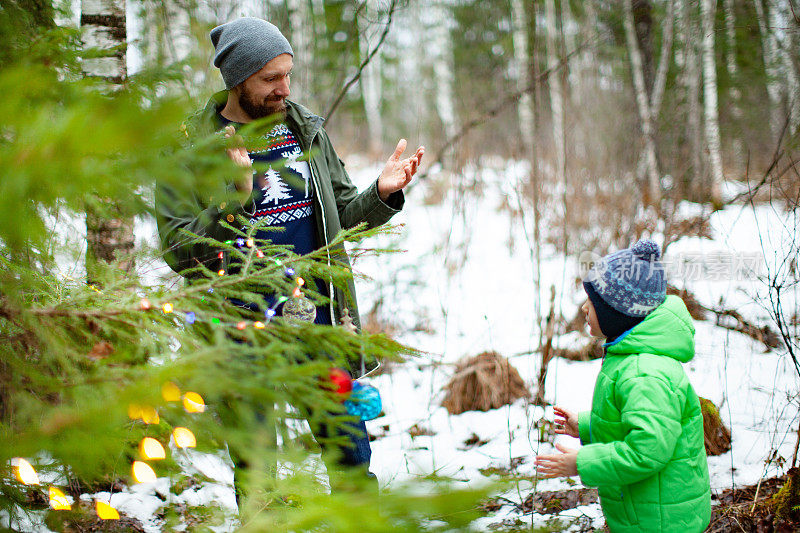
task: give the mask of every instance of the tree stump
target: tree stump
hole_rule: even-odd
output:
[[[709,400],[701,397],[699,398],[703,417],[704,443],[707,455],[711,456],[724,454],[731,449],[731,434],[729,429],[723,424],[717,407]]]

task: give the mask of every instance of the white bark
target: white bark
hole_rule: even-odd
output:
[[[81,9],[81,25],[85,47],[113,50],[114,54],[107,57],[87,59],[81,63],[85,75],[104,79],[112,90],[121,86],[127,76],[126,55],[127,36],[126,19],[126,6],[124,0],[84,0]],[[87,280],[95,281],[97,261],[110,262],[120,258],[120,268],[129,272],[133,270],[134,263],[132,254],[135,242],[132,218],[108,218],[99,216],[93,209],[87,209],[86,222],[87,231],[86,235],[87,243],[86,264]],[[100,199],[103,203],[112,201]]]
[[[567,183],[566,170],[566,161],[564,123],[564,101],[560,73],[557,67],[559,62],[558,53],[558,28],[554,0],[545,0],[547,64],[552,73],[548,78],[552,119],[553,141],[554,141],[555,179],[564,182],[564,194],[567,194],[566,187]],[[564,204],[565,218],[567,206]]]
[[[739,81],[738,68],[736,61],[736,35],[735,31],[736,23],[734,4],[734,0],[723,0],[727,54],[726,57],[726,65],[729,77],[731,81],[730,85],[729,94],[731,106],[731,113],[734,120],[738,122],[742,117],[741,102],[740,104],[741,94],[738,85]],[[736,135],[732,142],[732,158],[737,172],[743,165],[743,157],[744,149],[742,140]]]
[[[291,90],[293,99],[301,101],[306,100],[309,94],[309,84],[310,64],[312,53],[309,36],[311,36],[307,0],[287,0],[287,4],[291,36],[290,40],[294,54],[292,82]]]
[[[597,70],[598,62],[595,46],[586,46],[582,54],[581,58],[584,82],[588,80],[588,84],[584,83],[584,89],[588,90],[591,94],[596,94],[598,89],[598,83]],[[586,0],[585,4],[586,16],[586,23],[583,29],[585,33],[584,40],[589,43],[599,42],[598,21],[597,13],[594,5],[596,0]]]
[[[83,0],[81,7],[81,28],[83,32],[84,47],[107,49],[116,48],[118,52],[111,56],[82,60],[82,70],[88,76],[103,78],[113,83],[120,83],[125,77],[127,72],[125,47],[126,37],[125,0]]]
[[[530,59],[528,49],[527,20],[523,0],[511,0],[513,27],[512,41],[513,47],[513,58],[512,62],[514,74],[516,78],[516,87],[518,91],[523,91],[531,82],[530,69]],[[530,157],[534,141],[535,126],[532,105],[532,98],[530,92],[524,92],[518,102],[517,109],[522,145],[525,153],[524,157]],[[531,165],[535,165],[535,161],[531,160]]]
[[[567,63],[564,68],[567,73],[567,78],[568,82],[565,88],[565,96],[577,109],[581,109],[582,93],[581,95],[583,71],[580,61]],[[565,49],[563,54],[567,55],[577,48],[574,29],[579,27],[573,16],[570,5],[568,1],[561,2],[561,27]]]
[[[631,66],[632,75],[637,107],[641,125],[644,143],[645,169],[645,175],[647,183],[647,194],[649,202],[656,204],[660,199],[660,183],[654,136],[654,127],[650,104],[645,85],[642,59],[635,31],[631,0],[624,0],[624,25]]]
[[[651,91],[651,98],[650,105],[652,118],[656,121],[659,114],[664,92],[666,84],[666,78],[671,61],[675,14],[675,0],[667,0],[667,9],[665,17],[661,49],[658,66],[654,80],[654,85]]]
[[[372,155],[380,154],[384,131],[380,103],[382,95],[382,53],[379,49],[365,67],[359,79],[365,111],[369,137],[369,144]],[[381,32],[381,28],[375,31],[376,23],[379,19],[378,1],[374,0],[366,0],[363,8],[358,16],[360,62],[366,60],[370,53],[372,40],[370,37]]]
[[[423,2],[423,5],[427,4],[427,9],[421,9],[422,13],[428,12],[423,20],[429,20],[428,33],[430,40],[429,47],[427,51],[431,61],[435,86],[435,95],[436,111],[443,125],[445,139],[450,139],[457,134],[458,119],[453,102],[454,98],[453,52],[450,34],[450,27],[449,12],[445,6],[435,0],[431,2]]]
[[[782,2],[773,4],[770,8],[771,32],[776,42],[780,65],[783,71],[786,82],[783,88],[785,92],[785,111],[788,115],[789,129],[787,133],[791,134],[797,130],[800,114],[798,87],[798,74],[793,59],[793,54],[797,55],[793,44],[795,30],[791,29],[793,15],[789,7]]]
[[[777,44],[774,33],[768,28],[767,16],[762,5],[761,0],[753,0],[757,16],[759,29],[761,34],[765,68],[767,76],[766,88],[770,102],[770,126],[774,138],[777,139],[783,124],[782,112],[780,107],[779,64],[777,48]]]
[[[650,98],[649,102],[650,110],[650,114],[654,129],[657,124],[666,84],[666,78],[671,61],[675,15],[675,0],[667,0],[667,9],[665,17],[661,49],[659,57],[659,61],[653,83],[653,87],[650,88]],[[641,176],[645,174],[648,163],[648,152],[646,146],[645,149],[641,152],[637,166],[637,175]]]
[[[696,26],[692,16],[694,4],[693,0],[678,0],[677,9],[677,14],[681,55],[680,62],[683,67],[680,79],[686,95],[686,107],[685,111],[687,131],[690,147],[692,181],[697,182],[703,170],[702,147],[700,125],[700,104],[699,99],[700,75],[696,45]]]
[[[711,175],[711,190],[712,198],[719,199],[721,187],[724,180],[721,153],[721,144],[718,117],[718,104],[716,66],[714,49],[715,35],[715,23],[716,0],[702,0],[701,6],[703,35],[702,42],[704,102],[705,134],[709,157],[709,163]]]

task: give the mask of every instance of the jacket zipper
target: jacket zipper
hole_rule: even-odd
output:
[[[322,192],[317,180],[312,160],[309,156],[309,168],[313,185],[316,189],[316,199],[319,206],[323,225],[323,233],[326,250],[327,263],[330,268],[331,265],[330,252],[328,246],[329,244],[327,234],[327,229],[324,206],[322,200]],[[328,283],[330,301],[329,304],[329,311],[333,325],[337,325],[337,319],[334,307],[335,294],[333,285],[330,280]],[[316,132],[309,141],[307,149],[310,153],[316,134]]]

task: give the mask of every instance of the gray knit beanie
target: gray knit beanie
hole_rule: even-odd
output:
[[[250,17],[244,17],[218,26],[211,30],[210,37],[215,48],[214,65],[219,68],[226,85],[227,90],[233,88],[264,67],[269,61],[282,54],[294,55],[290,44],[277,27],[267,21]]]
[[[590,285],[603,300],[618,312],[634,317],[644,317],[660,305],[666,298],[666,279],[663,265],[660,260],[661,253],[657,244],[651,240],[640,240],[633,247],[615,252],[602,258],[586,275],[584,282]]]

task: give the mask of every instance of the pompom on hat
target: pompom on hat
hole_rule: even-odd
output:
[[[658,245],[653,240],[643,239],[629,248],[612,253],[604,257],[589,271],[584,279],[584,284],[589,285],[600,298],[616,311],[630,317],[645,317],[662,303],[666,298],[666,278],[663,265],[660,260],[661,252]]]

